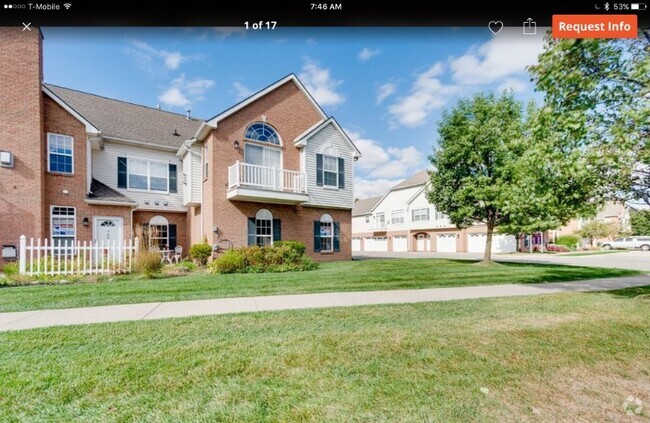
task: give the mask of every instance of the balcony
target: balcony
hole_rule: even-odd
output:
[[[281,204],[297,204],[307,202],[309,198],[306,188],[306,177],[305,173],[238,162],[228,168],[228,186],[227,199],[241,201],[261,202]]]

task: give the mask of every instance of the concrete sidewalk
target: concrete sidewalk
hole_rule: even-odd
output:
[[[573,282],[530,284],[515,284],[468,287],[378,291],[321,293],[317,294],[283,295],[149,303],[21,312],[0,313],[0,332],[44,327],[109,322],[159,319],[177,317],[200,316],[250,312],[356,306],[386,304],[415,303],[483,298],[534,295],[567,292],[588,292],[613,290],[631,287],[650,285],[650,276],[642,275],[622,278],[607,278]]]

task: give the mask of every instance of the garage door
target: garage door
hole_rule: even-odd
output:
[[[395,236],[392,240],[392,247],[393,251],[398,252],[404,252],[408,251],[407,241],[407,237],[405,236]]]
[[[443,234],[437,236],[437,252],[457,252],[457,243],[455,234]]]
[[[355,237],[356,238],[352,238],[352,251],[361,251],[361,238]]]
[[[511,253],[516,251],[516,241],[514,236],[508,235],[493,235],[492,246],[492,253]],[[468,239],[468,252],[480,253],[484,253],[487,235],[485,234],[469,234]]]
[[[388,242],[387,237],[370,237],[365,239],[365,244],[364,251],[368,251],[383,252],[388,251]]]

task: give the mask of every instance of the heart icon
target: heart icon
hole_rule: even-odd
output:
[[[488,25],[489,30],[495,35],[499,33],[503,27],[503,22],[501,21],[490,21]]]

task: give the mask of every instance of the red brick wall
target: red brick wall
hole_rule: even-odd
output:
[[[0,28],[0,150],[8,151],[14,154],[15,168],[0,168],[0,246],[6,244],[18,246],[20,235],[40,236],[44,233],[43,170],[42,127],[42,107],[41,92],[42,70],[42,38],[39,29],[23,32],[19,26]],[[0,256],[0,266],[4,263]]]
[[[267,122],[277,130],[283,142],[282,153],[284,169],[300,171],[300,150],[292,145],[296,137],[321,120],[319,112],[297,87],[291,81],[273,91],[219,123],[206,140],[209,149],[210,165],[208,184],[204,184],[204,206],[203,215],[205,232],[210,242],[217,242],[211,228],[215,225],[219,228],[219,238],[231,240],[235,246],[247,245],[247,217],[253,217],[260,208],[268,208],[274,217],[282,220],[282,239],[298,240],[305,243],[310,254],[316,259],[321,261],[351,259],[351,211],[347,210],[322,209],[293,206],[233,201],[227,200],[228,167],[238,161],[244,161],[244,131],[249,124],[262,120],[262,116],[266,116]],[[330,213],[341,225],[341,252],[327,254],[313,253],[313,221],[318,220],[324,212]],[[235,140],[240,141],[240,149],[236,150],[233,145]]]

